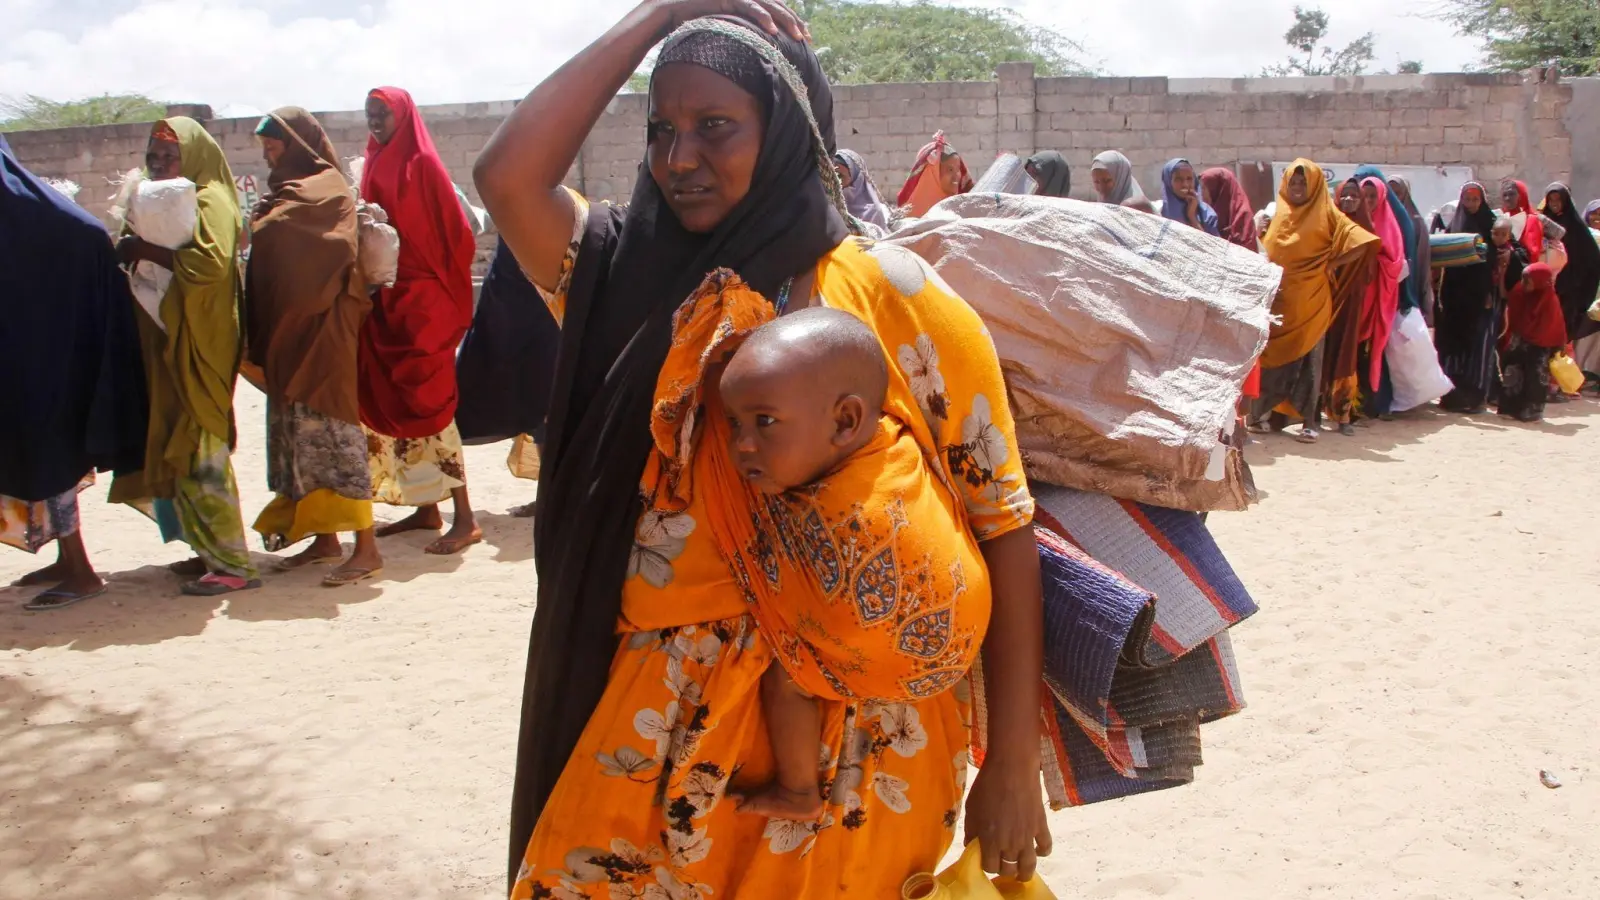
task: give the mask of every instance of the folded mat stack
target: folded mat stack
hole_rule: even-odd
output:
[[[1252,499],[1239,450],[1228,442],[1242,385],[1267,342],[1270,306],[1283,272],[1264,257],[1166,219],[1115,206],[1062,199],[998,194],[970,194],[948,199],[888,239],[917,253],[982,316],[994,339],[1008,385],[1026,467],[1034,479],[1173,508],[1199,511],[1244,509]]]
[[[1103,495],[1035,482],[1036,524],[1044,586],[1046,713],[1044,777],[1053,809],[1097,802],[1188,784],[1201,760],[1200,726],[1240,711],[1244,703],[1228,629],[1257,611],[1254,603],[1197,514],[1114,499]],[[980,724],[987,720],[980,670],[975,698]]]

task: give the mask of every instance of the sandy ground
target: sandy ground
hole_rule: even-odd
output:
[[[1208,731],[1208,763],[1193,787],[1053,816],[1058,848],[1045,873],[1060,898],[1383,898],[1600,897],[1600,560],[1593,517],[1600,501],[1600,403],[1553,407],[1551,424],[1536,428],[1426,413],[1307,449],[1278,437],[1250,449],[1266,502],[1249,513],[1212,517],[1218,537],[1265,610],[1234,632],[1251,708]],[[418,534],[387,540],[388,581],[327,592],[312,572],[267,575],[267,588],[231,601],[184,598],[162,566],[185,555],[134,512],[102,503],[103,486],[85,497],[86,538],[113,587],[106,597],[56,614],[24,614],[21,590],[0,590],[0,898],[491,898],[499,893],[516,712],[533,592],[530,527],[503,514],[532,495],[505,472],[503,446],[469,449],[469,476],[489,540],[457,560],[423,556]],[[242,388],[240,470],[248,519],[265,504],[261,397]],[[9,581],[38,563],[17,552],[2,554],[0,578]],[[1558,773],[1560,789],[1541,787],[1540,769]]]

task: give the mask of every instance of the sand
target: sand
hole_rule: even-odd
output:
[[[1552,407],[1549,425],[1534,427],[1426,413],[1307,448],[1277,436],[1249,449],[1266,501],[1248,513],[1213,516],[1218,538],[1264,610],[1234,631],[1250,709],[1207,730],[1207,764],[1192,787],[1053,815],[1057,850],[1044,872],[1060,898],[1600,898],[1600,555],[1593,518],[1600,503],[1600,403]],[[456,560],[424,556],[420,534],[386,540],[387,580],[329,592],[314,571],[266,575],[266,589],[229,600],[183,598],[163,565],[186,555],[133,511],[104,504],[104,484],[84,497],[85,537],[112,587],[107,596],[52,615],[21,612],[26,591],[0,590],[0,898],[24,899],[498,897],[518,700],[534,582],[529,523],[503,515],[534,491],[506,474],[505,445],[468,449],[469,477],[488,540]],[[244,446],[237,460],[248,519],[265,504],[262,399],[246,386],[239,397]],[[42,562],[11,550],[0,553],[0,579],[8,581]],[[1560,789],[1541,786],[1541,768],[1558,774]]]

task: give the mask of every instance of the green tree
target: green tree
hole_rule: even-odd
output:
[[[1483,47],[1483,65],[1490,70],[1511,71],[1554,65],[1566,76],[1586,76],[1600,73],[1600,0],[1440,0],[1433,15],[1456,26],[1458,33],[1479,39]]]
[[[55,101],[32,94],[21,97],[0,98],[0,129],[18,131],[157,121],[165,115],[166,106],[140,94],[106,95],[70,101]]]
[[[1405,60],[1398,63],[1396,70],[1396,74],[1422,74],[1423,70],[1423,62],[1415,60]]]
[[[1032,62],[1041,76],[1090,73],[1090,69],[1080,62],[1084,48],[1063,34],[1026,23],[1011,11],[940,5],[924,0],[905,3],[850,0],[791,0],[791,4],[809,24],[819,56],[829,79],[836,83],[863,83],[991,80],[997,64],[1008,62]]]
[[[1363,74],[1374,58],[1374,33],[1368,32],[1339,50],[1323,45],[1329,30],[1330,17],[1321,9],[1296,6],[1294,10],[1295,23],[1284,35],[1284,40],[1296,53],[1280,64],[1266,67],[1262,74],[1268,76],[1350,76]]]

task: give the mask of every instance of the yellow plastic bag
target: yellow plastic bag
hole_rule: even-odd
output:
[[[957,862],[938,875],[920,873],[907,880],[902,892],[902,900],[1057,900],[1042,878],[1036,875],[1030,882],[1020,882],[1000,876],[991,881],[982,868],[981,854],[978,842],[972,841]]]
[[[1579,367],[1574,360],[1563,352],[1558,352],[1551,357],[1549,364],[1550,371],[1553,378],[1562,391],[1567,394],[1576,394],[1580,392],[1585,382],[1585,377]]]

